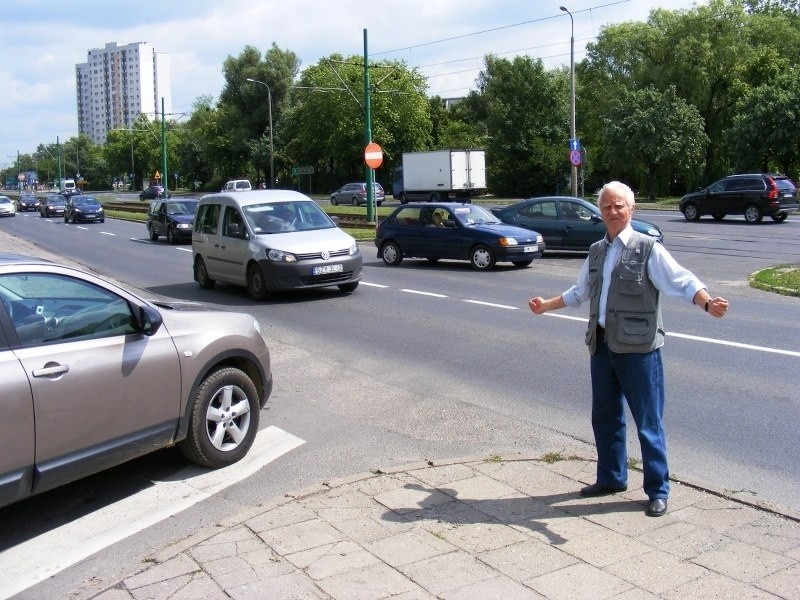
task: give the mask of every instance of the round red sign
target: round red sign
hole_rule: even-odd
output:
[[[377,143],[371,142],[365,147],[364,157],[366,165],[375,170],[381,166],[383,159],[383,155],[381,147]]]

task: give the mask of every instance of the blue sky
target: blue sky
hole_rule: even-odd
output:
[[[2,0],[3,34],[0,38],[0,167],[15,163],[17,152],[32,153],[38,145],[77,136],[77,107],[75,87],[75,65],[86,61],[88,49],[104,47],[108,43],[151,42],[158,51],[171,55],[173,112],[190,112],[193,102],[202,95],[218,97],[223,85],[222,64],[228,56],[237,56],[247,44],[266,50],[273,44],[296,53],[305,67],[330,54],[363,55],[363,30],[367,29],[370,56],[403,60],[429,77],[429,93],[448,97],[465,95],[473,85],[487,53],[509,58],[522,54],[542,59],[547,66],[569,65],[570,18],[558,8],[563,5],[573,13],[576,62],[583,58],[585,44],[595,39],[604,25],[626,21],[645,21],[651,9],[688,9],[706,0],[428,0],[386,0],[369,3],[362,0],[165,0]]]

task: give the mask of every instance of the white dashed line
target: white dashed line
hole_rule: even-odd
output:
[[[448,296],[446,295],[429,292],[422,291],[409,289],[401,289],[400,291],[402,292],[420,295],[439,298],[448,298]]]

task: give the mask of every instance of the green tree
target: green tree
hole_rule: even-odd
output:
[[[246,46],[237,58],[229,56],[224,62],[223,69],[226,83],[220,95],[218,119],[225,132],[227,153],[222,167],[225,178],[253,175],[255,179],[266,179],[269,172],[269,153],[259,152],[259,139],[269,135],[270,95],[273,132],[273,147],[281,147],[281,125],[295,78],[299,72],[300,60],[294,52],[279,49],[274,43],[261,57],[261,52],[256,47]],[[264,85],[247,80],[262,81]],[[276,165],[280,168],[280,161],[276,159]]]
[[[316,185],[330,191],[348,180],[364,180],[364,153],[363,58],[333,55],[304,70],[298,83],[295,103],[287,115],[285,153],[290,164],[314,166]],[[376,174],[376,179],[388,185],[393,167],[398,164],[403,151],[420,150],[429,148],[431,129],[430,104],[425,95],[425,81],[422,75],[398,61],[370,62],[372,139],[382,146],[384,153],[384,163]]]
[[[487,55],[485,59],[485,70],[479,75],[479,84],[485,100],[488,136],[486,146],[490,189],[497,194],[512,196],[528,196],[559,191],[567,186],[570,168],[567,160],[569,131],[569,81],[565,70],[546,71],[541,60],[518,56],[511,61]]]
[[[473,90],[467,97],[446,107],[444,100],[437,96],[430,98],[430,110],[432,125],[432,136],[431,145],[432,149],[464,148],[462,149],[484,148],[488,138],[486,126],[486,109],[483,95]]]
[[[605,141],[614,152],[609,154],[612,168],[622,172],[628,165],[640,168],[646,173],[649,197],[656,199],[659,179],[677,173],[683,174],[691,171],[702,164],[708,139],[704,132],[703,122],[696,108],[677,96],[674,86],[662,93],[651,86],[642,90],[626,91],[612,101],[606,122]]]
[[[732,126],[727,133],[730,144],[735,153],[735,163],[740,171],[779,171],[795,178],[800,172],[800,82],[797,71],[793,70],[778,76],[772,81],[751,89],[745,97],[739,102],[737,115]]]

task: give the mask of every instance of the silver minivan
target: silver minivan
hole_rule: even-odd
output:
[[[331,286],[337,286],[342,292],[352,292],[357,288],[362,274],[362,257],[355,239],[341,230],[312,199],[298,192],[289,190],[255,190],[246,194],[234,193],[217,193],[201,198],[195,218],[192,242],[194,278],[203,289],[210,289],[219,281],[247,287],[249,293],[255,300],[266,300],[273,292]]]

